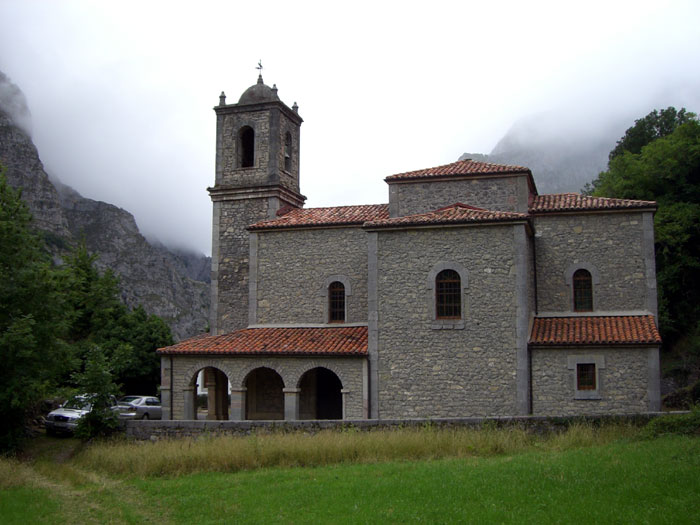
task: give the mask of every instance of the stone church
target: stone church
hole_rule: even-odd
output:
[[[573,193],[539,195],[529,168],[465,161],[387,176],[388,204],[304,208],[299,169],[301,119],[296,102],[290,109],[261,78],[230,105],[222,92],[217,107],[215,184],[208,189],[213,203],[212,295],[211,333],[160,349],[164,419],[196,419],[198,389],[207,389],[209,419],[392,419],[397,418],[641,413],[660,409],[659,346],[653,228],[654,202],[591,197]]]

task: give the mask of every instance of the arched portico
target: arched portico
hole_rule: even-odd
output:
[[[305,372],[301,377],[298,384],[299,396],[299,419],[344,419],[343,400],[343,385],[337,375],[326,367],[315,367]]]
[[[257,367],[247,374],[243,384],[245,401],[245,419],[252,420],[280,420],[285,419],[285,403],[284,382],[279,373],[269,367]]]
[[[197,419],[197,397],[199,388],[207,390],[207,420],[225,420],[229,419],[229,381],[227,375],[221,370],[215,367],[210,366],[206,366],[197,370],[192,376],[188,386],[184,391],[185,400],[184,405],[184,415],[185,419],[193,420]]]

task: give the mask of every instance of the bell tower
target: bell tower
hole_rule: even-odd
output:
[[[278,210],[284,206],[302,207],[306,197],[299,193],[299,162],[301,118],[296,103],[290,108],[279,99],[276,86],[266,86],[260,74],[256,84],[247,89],[236,104],[226,104],[226,95],[222,92],[215,110],[217,116],[215,185],[208,190],[213,203],[213,222],[210,325],[212,335],[220,335],[248,326],[249,255],[250,249],[248,226],[258,221],[275,218]]]

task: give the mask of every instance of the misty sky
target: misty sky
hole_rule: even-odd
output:
[[[488,153],[515,122],[539,113],[559,112],[562,121],[550,134],[594,133],[614,122],[623,122],[618,134],[653,109],[672,105],[700,111],[700,1],[563,2],[521,1],[454,2],[293,2],[62,1],[0,0],[0,67],[25,93],[33,119],[33,137],[48,172],[88,197],[106,201],[132,211],[142,232],[168,243],[211,253],[211,204],[206,189],[214,181],[215,106],[223,89],[232,104],[257,78],[256,63],[262,58],[265,84],[277,84],[280,98],[290,106],[296,101],[303,120],[301,140],[301,185],[309,206],[380,203],[389,200],[383,178],[395,173],[453,162],[465,151]]]

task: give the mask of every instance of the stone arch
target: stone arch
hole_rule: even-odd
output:
[[[279,420],[284,419],[285,413],[284,384],[282,376],[275,370],[266,366],[257,366],[247,373],[243,381],[246,394],[245,399],[245,411],[244,418],[248,420]]]
[[[282,366],[274,360],[268,359],[260,359],[252,363],[238,369],[232,379],[232,385],[236,385],[240,388],[245,388],[245,382],[249,374],[254,370],[261,367],[269,368],[276,372],[282,379],[284,386],[291,384],[288,377],[290,374],[286,367]]]
[[[337,374],[325,366],[316,366],[305,371],[298,380],[299,400],[299,419],[343,419],[344,415],[343,404],[343,383]]]
[[[184,418],[190,420],[198,419],[197,409],[198,379],[201,372],[203,382],[202,387],[207,389],[207,408],[206,419],[213,420],[229,420],[229,404],[230,371],[226,371],[218,360],[208,360],[191,365],[185,375],[187,382],[183,392],[184,398]]]
[[[328,361],[315,359],[304,360],[304,362],[290,374],[289,380],[287,384],[292,385],[297,388],[299,388],[300,382],[303,375],[310,370],[321,367],[325,368],[333,372],[339,379],[343,385],[349,384],[349,378],[345,377],[345,372],[342,368],[335,365],[332,361]]]

